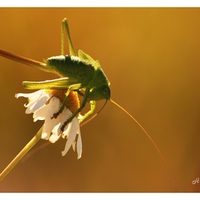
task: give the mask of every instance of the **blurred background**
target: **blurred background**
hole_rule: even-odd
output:
[[[10,52],[40,61],[51,56],[60,55],[61,43],[61,22],[63,18],[68,18],[71,35],[76,51],[80,49],[99,61],[111,84],[112,98],[132,114],[144,127],[160,149],[176,177],[182,191],[200,191],[200,183],[192,184],[193,180],[200,178],[200,58],[200,9],[150,8],[62,8],[26,8],[22,9],[10,8],[2,8],[0,22],[1,31],[0,40],[0,48]],[[61,140],[42,149],[21,161],[5,178],[0,184],[0,192],[177,192],[178,188],[172,176],[153,145],[139,127],[122,111],[110,102],[94,120],[81,128],[83,144],[83,152],[81,160],[77,160],[77,155],[71,148],[64,158],[60,155],[66,141]],[[33,81],[50,80],[58,76],[46,73],[19,63],[0,57],[0,88],[1,92],[0,105],[0,170],[1,172],[35,134],[42,125],[43,121],[34,123],[31,115],[24,115],[26,98],[15,99],[14,94],[21,92],[32,92],[23,89],[22,81],[26,80]],[[34,148],[35,150],[46,142],[41,140]],[[101,108],[104,102],[98,102],[97,110]],[[67,43],[66,41],[66,54],[68,54]]]

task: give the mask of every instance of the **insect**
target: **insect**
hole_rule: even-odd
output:
[[[85,106],[87,102],[90,104],[90,110],[79,119],[79,123],[82,124],[93,118],[96,114],[89,118],[94,112],[96,108],[96,101],[103,100],[110,101],[126,113],[142,130],[150,140],[156,149],[178,185],[175,177],[169,166],[161,152],[153,140],[147,132],[139,122],[127,111],[113,100],[111,98],[110,83],[103,70],[98,60],[94,60],[92,57],[85,53],[80,49],[77,56],[71,39],[68,23],[66,18],[62,21],[61,42],[61,55],[51,57],[42,62],[37,61],[10,53],[0,49],[0,55],[9,59],[28,65],[32,66],[44,71],[57,74],[60,78],[47,81],[34,82],[30,81],[24,81],[23,84],[26,89],[47,89],[62,90],[66,90],[65,97],[63,103],[59,109],[51,118],[57,118],[62,112],[65,106],[65,104],[71,91],[75,91],[83,96],[80,106],[64,123],[61,128],[62,132],[66,125],[73,120],[73,119]],[[64,48],[64,30],[66,30],[68,43],[69,47],[69,51],[70,55],[65,55]]]

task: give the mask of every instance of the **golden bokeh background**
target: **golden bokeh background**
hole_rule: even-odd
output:
[[[180,191],[200,191],[200,183],[192,184],[193,180],[200,178],[200,9],[194,8],[64,8],[1,8],[0,13],[0,48],[26,57],[41,61],[46,58],[56,55],[60,55],[60,39],[61,21],[64,17],[68,18],[72,38],[76,51],[80,49],[99,60],[103,69],[111,83],[112,98],[131,113],[146,129],[160,149],[180,184]],[[0,184],[0,192],[177,192],[178,188],[166,166],[150,141],[142,131],[125,113],[109,102],[97,118],[81,128],[83,144],[83,154],[81,159],[77,160],[77,156],[71,148],[65,157],[60,156],[65,143],[61,140],[38,151],[20,162],[7,176]],[[30,92],[23,89],[21,82],[25,80],[46,80],[57,78],[55,75],[46,73],[19,63],[0,57],[0,87],[1,91],[0,106],[1,111],[0,120],[0,170],[4,169],[7,165],[34,135],[40,128],[42,122],[33,123],[32,115],[24,115],[26,99],[14,99],[15,93],[24,92]],[[46,142],[40,141],[34,149],[38,148]],[[101,107],[103,102],[99,102],[97,110]]]

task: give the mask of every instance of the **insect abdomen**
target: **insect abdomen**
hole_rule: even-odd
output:
[[[80,61],[79,57],[73,56],[55,56],[48,58],[46,61],[47,66],[48,66],[54,69],[54,70],[59,76],[63,77],[67,77],[72,78],[77,80],[77,83],[82,83],[83,86],[87,84],[93,76],[94,74],[94,69],[91,65],[87,65]]]

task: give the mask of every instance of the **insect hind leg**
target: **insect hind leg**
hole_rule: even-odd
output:
[[[66,31],[68,43],[69,48],[70,56],[76,56],[75,50],[72,42],[69,29],[68,22],[66,18],[64,18],[62,22],[61,31],[61,55],[65,55],[64,52],[64,29],[65,27]]]

